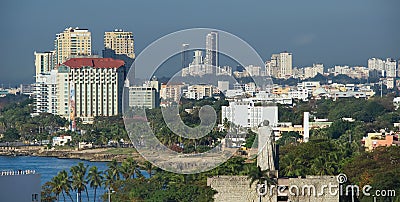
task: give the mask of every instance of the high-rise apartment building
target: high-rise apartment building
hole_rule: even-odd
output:
[[[218,45],[218,32],[212,32],[206,35],[206,53],[205,62],[203,62],[207,65],[211,65],[215,67],[218,67]]]
[[[115,51],[115,54],[120,55],[125,55],[133,59],[135,58],[134,45],[134,41],[132,32],[125,31],[121,29],[116,29],[113,31],[109,32],[105,32],[104,37],[104,46],[106,49],[110,49]]]
[[[122,94],[124,79],[124,62],[121,60],[117,60],[110,58],[72,58],[63,63],[58,69],[57,78],[57,97],[58,103],[57,110],[57,114],[72,120],[76,117],[80,118],[84,123],[88,123],[92,122],[94,117],[99,116],[112,116],[120,114],[122,111]]]
[[[189,50],[189,44],[182,44],[182,48],[181,57],[182,68],[184,68],[188,67],[190,63]]]
[[[385,62],[382,60],[378,58],[372,58],[368,60],[368,69],[371,70],[384,70],[385,68]]]
[[[49,72],[45,74],[46,73],[38,74],[36,77],[36,82],[34,85],[34,90],[32,96],[34,100],[34,111],[32,115],[38,115],[41,113],[46,113],[57,114],[57,93],[56,95],[57,85],[56,79],[57,77],[57,70],[54,69]]]
[[[397,69],[397,77],[400,77],[400,59],[398,60]]]
[[[202,76],[208,74],[213,74],[213,66],[209,65],[206,65],[204,60],[203,57],[203,51],[199,50],[195,50],[194,53],[194,55],[192,63],[190,63],[188,67],[182,69],[182,73],[181,71],[183,77],[188,76]]]
[[[311,67],[305,67],[304,70],[304,78],[311,78],[315,77],[318,73],[321,74],[323,74],[324,70],[324,68],[323,64],[313,64],[313,66]]]
[[[277,78],[290,78],[292,75],[292,68],[293,70],[292,63],[292,53],[284,52],[278,54],[274,54],[271,56],[271,60],[266,62],[266,72],[267,76],[271,76]]]
[[[90,56],[92,51],[91,48],[91,33],[86,29],[74,28],[68,27],[63,32],[56,35],[55,43],[56,63],[58,65],[63,63],[71,58],[78,57]]]
[[[55,51],[43,52],[36,52],[35,50],[34,54],[35,58],[35,66],[36,72],[35,70],[35,75],[36,79],[40,74],[46,74],[50,72],[51,70],[55,68],[56,60],[56,56]]]
[[[396,65],[397,67],[396,61],[390,58],[387,58],[385,62],[385,67],[386,77],[388,77],[395,78],[396,76]]]

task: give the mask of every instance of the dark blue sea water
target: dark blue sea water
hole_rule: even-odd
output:
[[[107,162],[95,162],[85,161],[77,159],[60,159],[53,157],[44,157],[22,156],[0,156],[0,170],[34,170],[41,175],[41,183],[42,185],[46,182],[51,180],[59,171],[66,170],[70,175],[69,171],[71,167],[76,165],[80,162],[82,162],[90,167],[96,165],[99,171],[105,171],[107,168]],[[106,192],[103,187],[97,190],[97,194],[96,198],[100,199],[96,201],[101,201],[100,197]],[[88,186],[88,189],[90,201],[93,201],[93,189]],[[85,193],[82,193],[82,201],[87,201]],[[146,178],[149,175],[144,171],[141,172]],[[76,193],[73,193],[72,197],[76,200]],[[60,198],[61,202],[63,200],[62,195]]]

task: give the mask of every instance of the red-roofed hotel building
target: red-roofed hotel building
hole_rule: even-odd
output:
[[[110,58],[73,58],[68,60],[58,67],[57,80],[57,114],[70,119],[79,118],[85,123],[91,123],[96,116],[114,116],[120,114],[122,111],[122,95],[124,79],[124,61]]]

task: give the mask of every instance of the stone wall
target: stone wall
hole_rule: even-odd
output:
[[[250,188],[250,180],[247,179],[247,176],[215,176],[207,179],[207,185],[209,186],[218,192],[214,197],[216,202],[259,202],[259,197],[256,190],[257,186],[255,182]],[[272,196],[272,200],[267,196],[261,198],[262,202],[276,201],[276,197]]]
[[[306,178],[282,178],[278,179],[279,186],[285,186],[285,190],[280,196],[280,201],[303,202],[317,201],[326,202],[339,202],[339,194],[334,195],[330,195],[328,187],[324,187],[324,191],[321,191],[324,186],[328,186],[330,185],[339,187],[335,176],[306,176]],[[256,190],[258,184],[254,183],[251,187],[249,186],[250,180],[245,176],[215,176],[207,179],[207,185],[209,186],[218,192],[214,197],[216,202],[260,202],[259,196]],[[278,201],[277,192],[277,187],[273,188],[274,195],[270,197],[269,192],[264,196],[260,198],[262,202],[274,202]],[[297,187],[299,191],[299,195],[293,195],[289,193],[289,189],[291,189],[292,193],[296,193],[296,189],[290,187]],[[315,187],[315,196],[313,192],[309,193],[310,186]],[[318,194],[323,193],[322,196]]]

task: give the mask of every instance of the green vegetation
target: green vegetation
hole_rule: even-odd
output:
[[[400,201],[400,197],[398,193],[400,193],[400,147],[381,147],[376,149],[371,152],[365,152],[353,157],[345,164],[343,168],[343,172],[347,175],[350,181],[349,183],[358,184],[361,188],[365,185],[371,185],[372,189],[368,193],[375,193],[376,190],[396,190],[396,197],[378,197],[378,201]],[[359,200],[363,202],[366,201],[373,201],[373,197],[362,196]]]
[[[196,140],[192,139],[184,138],[173,133],[166,124],[163,118],[162,112],[160,108],[153,109],[146,110],[146,115],[155,135],[160,141],[162,143],[171,149],[179,152],[188,153],[199,153],[207,151],[211,149],[218,143],[218,139],[220,139],[226,136],[226,132],[222,132],[215,130],[210,131],[208,135]],[[193,100],[183,100],[179,110],[180,114],[179,113],[180,117],[185,124],[191,127],[195,127],[200,123],[199,114],[200,107],[206,105],[213,107],[219,117],[221,113],[221,106],[229,105],[225,99],[219,100],[211,98],[199,101]],[[183,109],[191,109],[193,110],[190,114]],[[176,145],[183,145],[181,147]]]
[[[4,138],[0,139],[1,142],[8,142],[24,140],[47,140],[51,138],[50,134],[58,128],[67,126],[67,120],[55,115],[44,113],[34,117],[30,115],[33,111],[33,100],[29,99],[25,96],[11,96],[11,98],[7,98],[8,96],[0,99],[0,103],[2,103],[2,107],[0,109],[0,133],[4,133]]]
[[[78,146],[78,142],[93,142],[94,145],[99,146],[106,146],[111,139],[118,147],[121,139],[128,143],[130,142],[124,127],[123,119],[119,116],[109,117],[95,117],[93,124],[82,124],[80,120],[76,120],[78,129],[83,130],[81,134],[76,133],[78,132],[59,130],[63,127],[69,128],[69,124],[67,120],[59,116],[47,113],[43,113],[37,116],[31,117],[31,113],[33,113],[33,100],[29,99],[25,96],[7,96],[0,99],[0,134],[3,134],[3,138],[0,139],[0,142],[4,142],[27,141],[40,143],[43,140],[47,140],[51,141],[53,137],[61,135],[72,135],[72,140],[68,146],[74,147]]]

